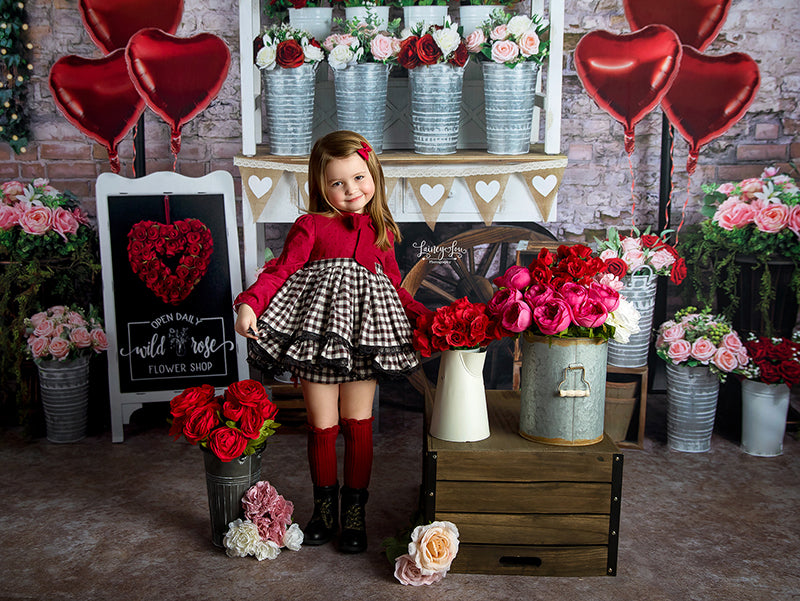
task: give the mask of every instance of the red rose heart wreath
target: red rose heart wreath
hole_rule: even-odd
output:
[[[199,220],[193,217],[166,224],[148,220],[136,223],[128,233],[128,257],[133,271],[155,295],[168,304],[178,305],[188,296],[207,271],[213,249],[213,241],[209,228]],[[178,257],[178,263],[174,271],[162,259]]]

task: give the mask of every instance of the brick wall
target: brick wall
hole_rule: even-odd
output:
[[[583,33],[601,28],[618,33],[629,31],[619,0],[566,0],[566,19],[562,151],[569,159],[559,199],[559,220],[547,226],[560,237],[583,240],[613,224],[624,225],[630,222],[632,170],[635,187],[637,224],[655,223],[658,203],[661,115],[657,108],[636,127],[636,147],[630,167],[623,148],[621,126],[593,103],[583,91],[572,64],[572,51]],[[689,185],[688,221],[697,220],[696,208],[701,182],[724,181],[758,174],[766,163],[786,164],[792,158],[800,158],[800,107],[800,70],[796,42],[800,33],[800,4],[795,0],[735,0],[721,33],[707,53],[746,52],[760,65],[762,82],[756,101],[744,118],[727,133],[701,150],[699,165]],[[65,120],[55,107],[46,82],[50,66],[61,56],[72,54],[94,59],[101,56],[85,32],[75,0],[29,0],[27,4],[33,53],[34,74],[31,84],[32,142],[24,155],[15,155],[8,146],[0,144],[0,179],[47,177],[58,188],[70,190],[83,199],[86,210],[94,214],[94,181],[98,174],[109,170],[105,148],[93,143]],[[237,175],[231,159],[240,149],[238,34],[238,3],[227,0],[185,0],[184,17],[177,34],[184,37],[207,31],[223,37],[232,51],[231,68],[223,90],[210,107],[183,128],[183,145],[175,169],[184,175],[199,176],[220,168]],[[168,126],[147,109],[145,123],[147,173],[172,169]],[[686,143],[678,136],[674,144],[673,223],[687,197]],[[120,143],[121,175],[133,177],[132,134]],[[451,233],[438,229],[435,238]],[[237,196],[242,191],[237,179]]]

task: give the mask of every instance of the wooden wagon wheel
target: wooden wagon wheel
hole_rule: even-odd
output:
[[[548,246],[554,245],[556,238],[543,227],[534,224],[534,229],[515,226],[495,226],[467,231],[437,244],[439,249],[445,249],[444,254],[423,258],[413,266],[404,279],[401,285],[430,308],[435,309],[465,296],[472,302],[487,302],[492,296],[494,289],[492,281],[514,263],[514,257],[509,254],[521,240],[538,241]],[[495,382],[500,379],[498,369],[505,365],[510,376],[513,357],[513,343],[509,338],[489,345],[485,376],[487,388],[495,386]],[[434,385],[422,369],[409,376],[410,383],[422,393]]]

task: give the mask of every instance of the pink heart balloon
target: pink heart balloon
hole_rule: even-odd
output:
[[[691,46],[701,51],[705,50],[717,36],[726,19],[732,0],[623,0],[624,11],[630,27],[634,31],[651,24],[661,24],[669,27],[678,35],[682,44]]]
[[[56,105],[69,121],[85,134],[107,148],[112,171],[119,173],[118,144],[132,128],[144,110],[145,104],[129,77],[123,49],[119,49],[100,59],[88,59],[71,55],[60,58],[51,68],[49,76],[49,87]]]
[[[143,28],[154,27],[169,33],[175,33],[181,21],[183,9],[183,0],[79,0],[79,9],[83,23],[93,42],[106,54],[120,48],[125,48],[131,37]]]
[[[171,127],[171,147],[174,154],[179,152],[182,126],[204,110],[218,94],[227,76],[230,63],[230,52],[223,39],[205,32],[189,38],[179,38],[152,27],[140,31],[133,36],[126,47],[125,55],[131,79],[148,106]]]
[[[578,75],[585,89],[598,105],[624,126],[626,152],[630,155],[634,148],[634,126],[659,103],[677,74],[681,56],[681,45],[675,33],[665,26],[651,25],[633,33],[618,35],[601,30],[588,33],[581,38],[574,51],[574,61]]]
[[[683,46],[683,56],[677,77],[662,101],[662,107],[669,120],[689,143],[689,156],[686,169],[690,175],[695,171],[700,148],[726,131],[742,117],[754,100],[760,84],[760,76],[758,66],[752,58],[742,52],[718,56],[707,56],[688,46]]]

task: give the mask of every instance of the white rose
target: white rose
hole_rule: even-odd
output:
[[[303,44],[304,60],[311,63],[323,61],[324,57],[324,51],[319,47],[309,44]]]
[[[431,33],[433,38],[441,50],[445,58],[448,58],[458,47],[461,42],[461,38],[456,29],[444,28]]]
[[[355,56],[352,50],[348,46],[340,45],[334,48],[330,53],[328,57],[328,64],[334,69],[343,69],[350,65],[355,63]]]
[[[615,311],[609,314],[605,324],[615,327],[615,331],[613,339],[618,342],[624,344],[628,343],[631,335],[640,332],[639,324],[640,314],[633,304],[621,297],[619,305]]]
[[[413,34],[410,28],[406,27],[401,30],[400,36],[401,40],[409,37]]]
[[[293,551],[297,551],[300,549],[304,539],[304,534],[297,523],[292,523],[286,531],[284,535],[283,542],[284,546]]]
[[[510,35],[517,37],[533,27],[533,23],[531,19],[524,15],[516,15],[510,19],[507,25],[507,30]]]
[[[238,519],[229,524],[229,529],[223,538],[223,545],[226,549],[226,554],[230,557],[244,557],[254,554],[257,546],[261,541],[257,526],[251,522]]]
[[[275,66],[276,62],[276,46],[266,46],[259,51],[256,56],[256,65],[261,69],[272,70]]]
[[[271,541],[261,541],[259,540],[254,549],[253,553],[258,560],[262,562],[265,558],[271,560],[276,558],[281,552],[277,544]]]

